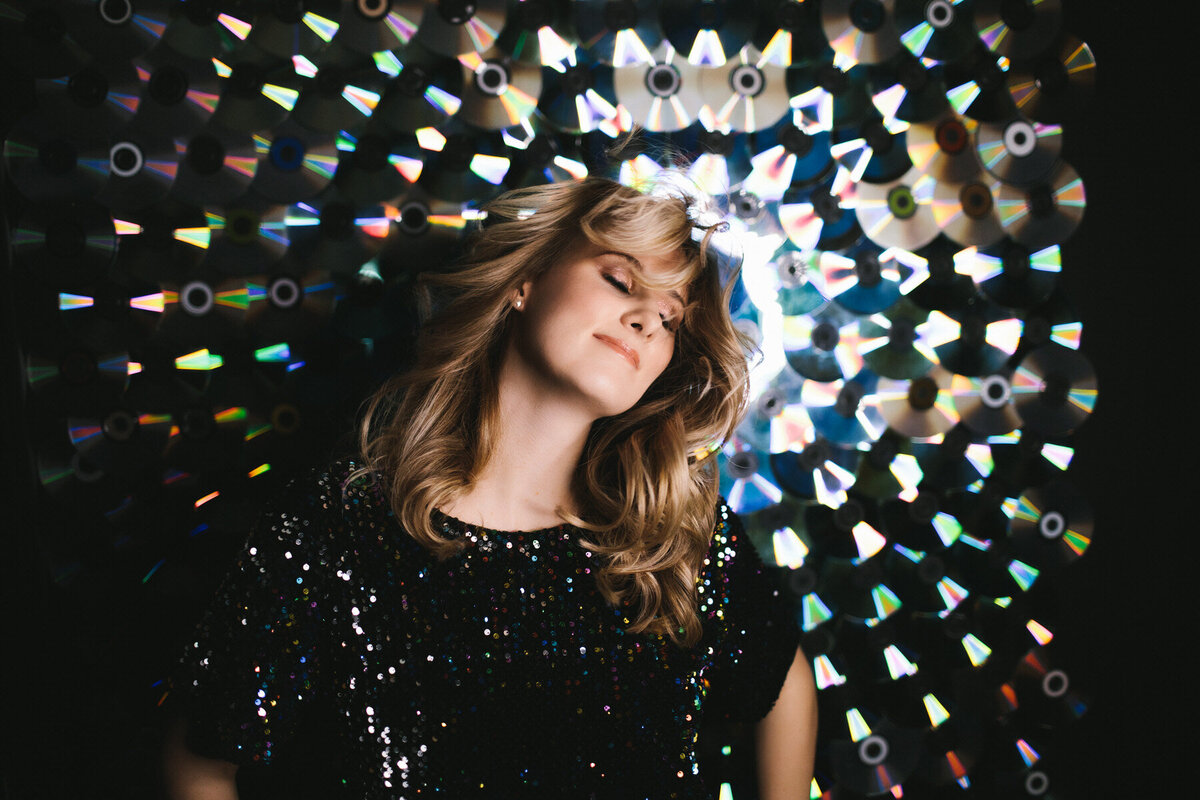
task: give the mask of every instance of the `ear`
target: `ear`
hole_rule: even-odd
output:
[[[533,285],[533,281],[525,281],[518,286],[517,290],[512,299],[514,307],[518,310],[522,310],[529,299]]]

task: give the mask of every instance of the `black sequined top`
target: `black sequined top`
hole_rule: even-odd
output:
[[[705,636],[697,647],[685,650],[661,636],[627,633],[628,618],[604,601],[591,577],[599,559],[577,543],[581,531],[567,524],[535,531],[507,532],[470,525],[435,511],[435,523],[470,542],[461,554],[440,563],[400,528],[376,483],[364,478],[342,486],[355,463],[341,460],[291,481],[255,525],[237,562],[200,624],[173,681],[177,703],[186,703],[193,751],[245,765],[287,763],[288,753],[331,760],[347,797],[383,798],[444,797],[698,798],[714,796],[701,777],[696,754],[702,713],[754,722],[772,707],[797,648],[799,630],[734,513],[722,502],[698,589]]]

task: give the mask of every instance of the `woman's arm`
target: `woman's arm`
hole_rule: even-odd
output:
[[[238,766],[229,762],[201,757],[189,750],[185,743],[185,721],[179,720],[169,729],[164,750],[165,783],[168,797],[172,800],[237,800],[236,773]]]
[[[758,724],[756,730],[757,759],[760,800],[802,800],[809,797],[815,754],[818,715],[815,682],[808,660],[802,650],[798,648],[775,705]]]

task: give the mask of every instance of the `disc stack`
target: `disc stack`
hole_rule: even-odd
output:
[[[1039,603],[1104,532],[1072,475],[1073,437],[1096,408],[1098,379],[1061,274],[1079,269],[1065,243],[1085,231],[1087,165],[1068,164],[1081,110],[1095,99],[1096,55],[1064,26],[1061,0],[576,0],[282,0],[278,2],[141,0],[0,0],[0,44],[17,73],[4,150],[12,309],[28,403],[18,433],[56,514],[69,509],[80,538],[61,537],[46,548],[56,588],[80,593],[108,619],[143,619],[140,612],[210,595],[213,587],[169,577],[218,573],[244,532],[247,500],[288,479],[309,454],[330,451],[374,386],[411,363],[419,315],[418,275],[450,268],[492,197],[506,190],[597,175],[648,186],[665,171],[708,201],[705,222],[729,227],[710,241],[727,277],[734,325],[755,343],[747,414],[731,438],[688,457],[716,459],[722,493],[787,591],[817,682],[822,725],[814,785],[822,798],[984,796],[994,782],[1020,797],[1053,784],[1055,761],[1041,736],[1067,736],[1088,692],[1055,663]],[[160,623],[119,639],[145,646],[121,673],[153,686],[168,643],[184,629]],[[154,725],[121,726],[110,713],[90,755],[118,771],[131,760],[116,750]],[[115,707],[153,712],[156,702],[125,688]]]

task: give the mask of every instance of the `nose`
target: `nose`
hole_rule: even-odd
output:
[[[635,307],[626,311],[624,323],[639,334],[648,338],[664,328],[656,303],[652,300],[644,300]]]

